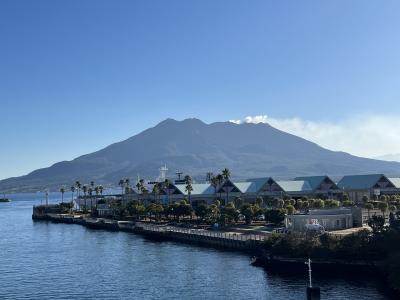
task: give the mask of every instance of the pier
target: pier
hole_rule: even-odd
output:
[[[217,230],[196,229],[188,228],[183,228],[166,224],[166,225],[151,224],[144,222],[122,221],[103,218],[95,218],[84,215],[63,214],[57,213],[44,213],[34,207],[32,217],[36,221],[50,221],[56,223],[76,224],[95,229],[100,229],[114,231],[124,231],[142,235],[152,239],[161,240],[170,240],[188,243],[208,246],[219,247],[226,249],[246,251],[250,252],[254,251],[260,247],[257,247],[269,236],[251,233],[230,232]]]

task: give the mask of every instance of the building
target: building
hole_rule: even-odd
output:
[[[353,227],[353,217],[351,209],[339,208],[341,209],[325,209],[311,210],[306,214],[299,214],[287,215],[285,219],[285,224],[286,228],[290,231],[294,231],[301,232],[307,231],[307,225],[312,224],[316,224],[321,225],[324,229],[328,231],[345,229]]]
[[[360,227],[368,223],[368,220],[373,216],[384,216],[387,223],[389,222],[389,217],[390,213],[387,209],[384,213],[380,209],[376,208],[369,210],[366,209],[362,207],[353,207],[352,210],[354,227]]]
[[[377,197],[383,194],[393,194],[399,192],[395,185],[383,174],[371,174],[369,175],[355,175],[345,176],[338,182],[337,186],[342,190],[348,194],[350,199],[357,204],[362,203],[362,199],[365,195],[368,199],[372,199],[374,196]]]
[[[329,177],[325,175],[321,175],[323,176],[311,176],[297,177],[293,180],[305,181],[309,184],[312,190],[312,194],[315,195],[319,196],[320,198],[325,197],[330,198],[335,197],[341,192],[339,188],[335,182]]]

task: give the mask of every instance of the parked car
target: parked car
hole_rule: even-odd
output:
[[[259,221],[265,221],[265,216],[261,214],[261,215],[256,216],[256,218],[255,219]]]

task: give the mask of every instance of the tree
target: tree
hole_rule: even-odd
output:
[[[151,216],[154,215],[154,217],[157,221],[162,213],[163,213],[164,209],[162,205],[157,203],[152,203],[147,206],[146,210],[149,214],[150,215],[150,219],[151,221]]]
[[[218,218],[220,212],[219,208],[220,207],[215,204],[211,204],[209,208],[209,215],[208,215],[210,222],[215,223]]]
[[[133,200],[134,201],[129,201],[126,206],[127,211],[128,211],[131,216],[136,216],[136,218],[138,218],[144,214],[146,210],[144,206],[137,201]]]
[[[265,220],[277,225],[281,223],[282,223],[285,218],[286,210],[284,209],[267,209],[265,212]]]
[[[63,199],[64,199],[65,187],[64,186],[60,188],[60,192],[62,196],[62,202],[61,200],[62,204],[64,202]]]
[[[78,199],[80,196],[80,190],[82,186],[80,182],[81,181],[76,181],[75,184],[76,189],[77,187]]]
[[[328,199],[324,201],[325,207],[330,208],[338,208],[340,205],[339,201],[330,199]],[[349,200],[344,200],[347,201]]]
[[[364,207],[366,210],[367,208],[368,219],[370,219],[370,212],[373,208],[374,210],[374,207],[372,203],[369,202],[365,204]]]
[[[242,201],[241,197],[237,196],[233,201],[234,204],[236,208],[240,208],[243,204],[243,199]]]
[[[251,224],[252,220],[254,216],[254,210],[252,205],[248,203],[244,203],[240,209],[241,214],[243,214],[245,216],[246,224]]]
[[[386,195],[381,195],[379,198],[379,200],[383,202],[387,202],[388,199]]]
[[[90,208],[92,211],[92,198],[93,190],[91,186],[89,187],[88,188],[88,194],[90,198]]]
[[[221,206],[221,202],[217,199],[213,201],[213,204],[217,206],[219,208]]]
[[[164,184],[163,182],[164,187],[165,188],[163,189],[167,191],[168,198],[168,202],[170,202],[170,187],[171,181],[170,183],[169,179],[165,179]]]
[[[378,205],[378,207],[381,211],[383,215],[383,218],[385,218],[385,214],[388,207],[388,204],[385,202],[379,202]]]
[[[344,201],[343,200],[342,205],[345,207],[352,207],[354,204],[352,201],[348,200]]]
[[[255,205],[256,204],[260,207],[262,207],[263,203],[263,198],[260,196],[258,196],[255,201]]]
[[[101,185],[99,185],[99,189],[100,195],[102,195],[104,190],[104,187]]]
[[[178,206],[177,207],[177,211],[176,211],[178,218],[178,222],[179,220],[179,216],[182,216],[183,218],[188,215],[191,216],[192,216],[193,209],[192,208],[185,200],[181,200]]]
[[[152,192],[154,196],[154,201],[157,201],[157,198],[155,197],[159,196],[160,192],[160,185],[157,181],[157,183],[155,183],[153,187]]]
[[[219,180],[217,176],[212,176],[210,181],[212,186],[214,187],[214,194],[215,196],[217,192],[217,188],[219,184]]]
[[[207,215],[210,213],[210,209],[209,208],[206,204],[202,203],[198,205],[194,208],[194,209],[196,216],[202,221],[204,221]]]
[[[365,206],[369,201],[369,200],[368,196],[364,195],[362,198],[362,201]]]
[[[121,196],[124,192],[125,182],[123,179],[120,179],[118,183],[118,184],[121,188]]]
[[[313,208],[319,209],[324,208],[325,204],[323,200],[319,199],[316,199],[313,204]]]
[[[224,168],[222,171],[222,175],[226,181],[227,180],[230,178],[231,174],[230,170],[228,168]]]
[[[71,186],[70,191],[71,189],[71,203],[73,203],[73,201],[75,190],[75,186]]]
[[[231,175],[231,173],[229,169],[226,168],[222,170],[222,175],[225,181],[228,181]],[[229,188],[227,188],[225,189],[226,193],[226,197],[225,206],[228,203],[229,199]]]
[[[295,210],[294,206],[290,205],[289,204],[286,208],[288,214],[291,215],[293,214]]]
[[[303,206],[303,204],[307,202],[306,201],[298,200],[297,201],[296,205],[295,203],[295,207],[299,212],[302,208],[303,209],[304,204]]]
[[[221,211],[221,215],[220,219],[222,220],[222,223],[228,223],[237,222],[238,220],[239,213],[234,206],[234,204],[232,203],[228,203]]]
[[[218,181],[218,186],[221,186],[222,182],[223,182],[224,178],[222,174],[218,174],[216,177],[217,183]],[[221,188],[220,191],[220,198],[222,198],[221,192]]]
[[[184,179],[186,186],[185,185],[185,190],[188,194],[189,204],[192,205],[191,200],[191,192],[193,191],[192,182],[192,178],[188,175],[186,175]]]
[[[124,179],[124,183],[126,187],[130,187],[130,177],[129,179],[128,177]]]
[[[86,184],[84,186],[83,184],[82,190],[84,194],[84,200],[85,208],[85,212],[87,209],[87,201],[86,196],[88,188]]]
[[[306,211],[309,209],[310,205],[310,201],[308,200],[306,201],[302,201],[302,208],[305,212]]]
[[[372,229],[374,234],[382,232],[384,228],[385,222],[385,218],[382,216],[376,216],[374,215],[373,217],[368,220],[368,224]]]

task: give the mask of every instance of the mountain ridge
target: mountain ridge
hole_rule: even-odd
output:
[[[166,163],[172,174],[178,170],[192,175],[199,180],[204,180],[207,171],[218,172],[227,166],[232,172],[234,178],[243,179],[251,177],[270,176],[281,178],[291,178],[297,176],[324,174],[335,176],[353,174],[378,173],[397,174],[400,169],[400,163],[382,161],[353,156],[347,153],[329,150],[302,138],[279,130],[266,123],[250,124],[252,123],[237,124],[230,122],[218,122],[207,124],[195,118],[181,120],[167,119],[154,126],[124,140],[115,143],[91,153],[82,155],[72,160],[58,162],[49,167],[35,170],[24,176],[9,178],[0,181],[0,191],[33,191],[49,187],[53,188],[79,180],[83,182],[93,181],[106,185],[116,183],[120,177],[134,177],[138,174],[149,179],[158,176],[158,168]]]

